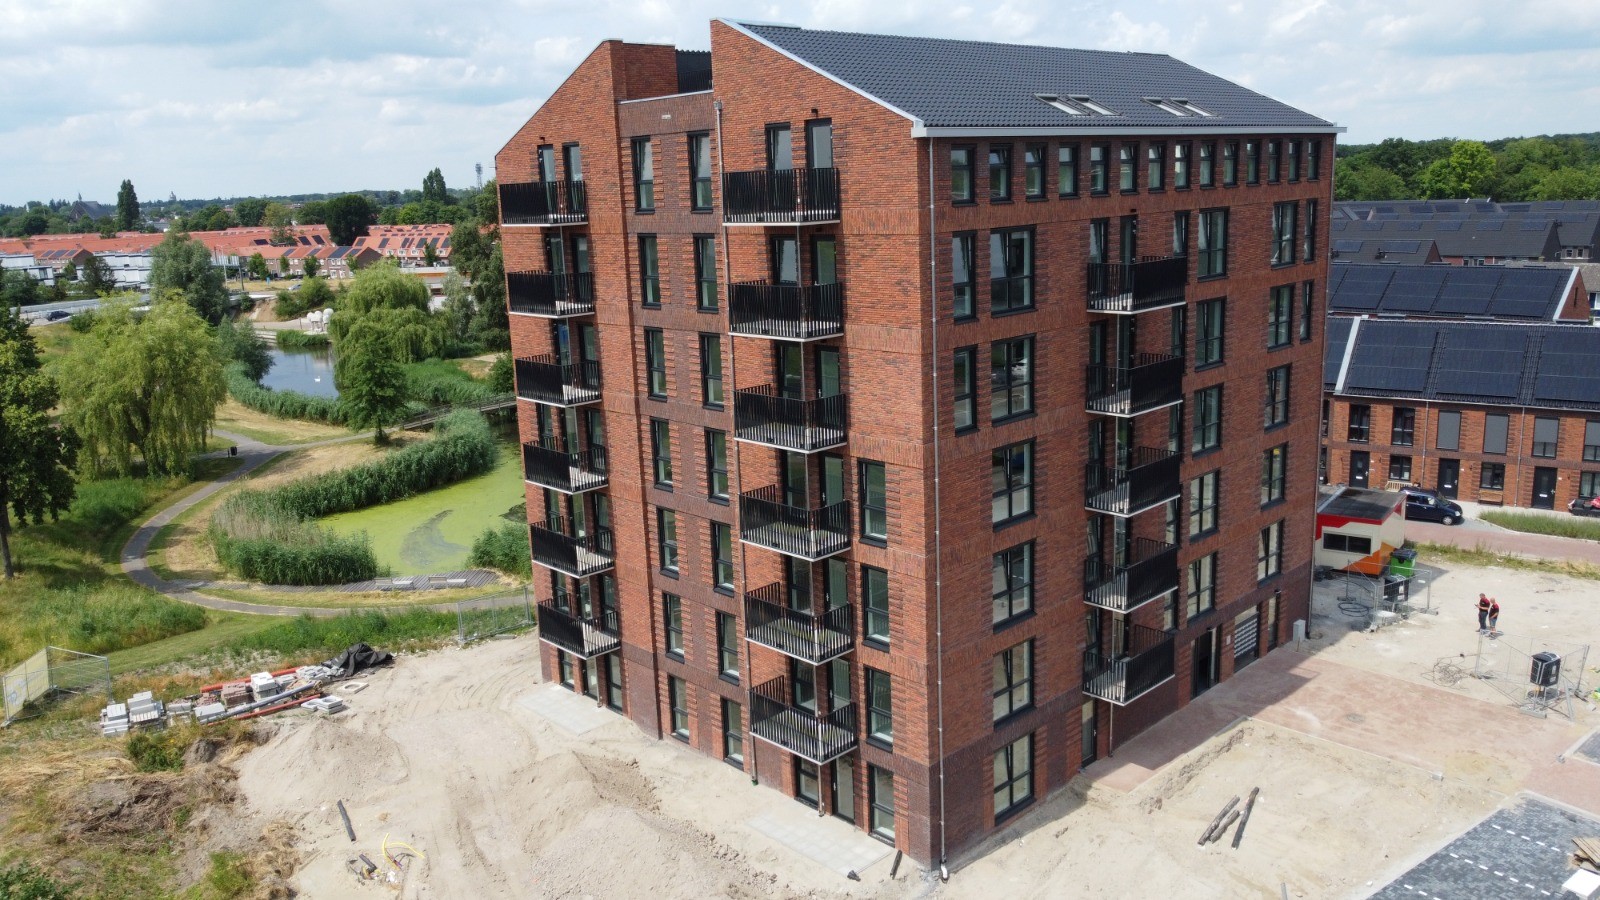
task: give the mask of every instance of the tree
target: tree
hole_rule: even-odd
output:
[[[64,421],[82,438],[81,465],[92,478],[108,471],[124,475],[132,471],[135,453],[143,459],[151,475],[187,472],[192,454],[202,451],[217,408],[225,397],[222,356],[217,341],[203,319],[188,304],[159,296],[142,319],[133,314],[131,303],[113,303],[100,308],[92,328],[75,343],[59,366]]]
[[[418,202],[406,204],[399,209],[397,219],[397,224],[410,225],[429,224],[432,218],[427,212],[422,203]]]
[[[218,208],[209,218],[205,224],[204,230],[217,231],[222,231],[237,225],[236,219],[227,210]]]
[[[445,301],[443,312],[449,324],[450,335],[457,343],[468,343],[471,338],[471,329],[476,310],[470,287],[464,278],[456,272],[451,272],[443,279],[443,290]]]
[[[151,294],[157,298],[177,291],[207,321],[213,323],[220,321],[227,303],[227,295],[223,273],[212,265],[210,249],[184,233],[173,231],[152,249]]]
[[[74,433],[55,424],[51,413],[59,398],[54,380],[44,373],[28,323],[14,310],[0,310],[0,549],[5,579],[14,578],[15,572],[9,539],[13,514],[19,524],[39,524],[47,514],[53,519],[68,507],[75,491],[72,464],[78,450]]]
[[[246,270],[250,277],[255,280],[265,280],[270,276],[265,258],[261,253],[258,252],[251,255],[246,263]]]
[[[325,224],[327,204],[323,201],[307,201],[302,204],[295,216],[296,220],[301,224]]]
[[[263,217],[269,202],[260,198],[247,198],[234,204],[234,210],[241,225],[247,227],[256,227],[262,224]]]
[[[130,180],[124,179],[117,194],[116,213],[116,222],[119,230],[134,230],[141,220],[140,205],[133,185]]]
[[[431,201],[440,205],[448,204],[450,199],[446,186],[445,180],[440,169],[436,167],[425,176],[422,183],[422,198],[424,202]]]
[[[429,241],[424,244],[423,251],[423,258],[425,266],[431,267],[436,266],[439,261],[439,256],[433,241]]]
[[[1423,195],[1430,199],[1486,197],[1497,174],[1495,157],[1483,142],[1462,140],[1452,145],[1448,156],[1433,162],[1422,173],[1419,180]]]
[[[360,271],[340,298],[327,330],[340,354],[347,336],[358,322],[373,325],[387,334],[394,357],[401,362],[409,362],[442,355],[449,344],[448,323],[445,317],[433,315],[429,310],[430,293],[420,280],[405,274],[392,262],[385,262]]]
[[[503,257],[500,245],[495,244],[486,264],[473,281],[473,290],[476,306],[476,312],[472,328],[474,340],[486,348],[496,350],[510,349],[508,312],[506,307]]]
[[[1572,167],[1564,167],[1545,174],[1532,189],[1532,198],[1539,200],[1563,200],[1594,199],[1600,192],[1600,173]]]
[[[1392,172],[1374,165],[1358,166],[1346,166],[1344,159],[1337,162],[1335,183],[1337,200],[1395,200],[1409,198],[1413,196],[1406,184],[1399,176]]]
[[[76,281],[78,276],[77,266],[75,262],[69,259],[63,267],[61,274],[61,280],[70,281]]]
[[[317,257],[308,255],[303,261],[302,265],[303,271],[303,275],[308,278],[313,277],[317,274],[320,268],[320,261]]]
[[[264,210],[262,223],[272,229],[269,238],[270,242],[275,245],[285,245],[295,243],[295,236],[292,228],[293,218],[288,208],[282,204],[274,202],[268,204]]]
[[[33,305],[47,301],[39,282],[24,272],[14,269],[0,269],[0,308],[4,309],[7,315],[18,307]]]
[[[392,344],[392,335],[377,321],[359,320],[351,327],[341,343],[335,366],[335,376],[340,392],[340,400],[350,408],[349,422],[354,428],[375,428],[375,442],[381,444],[385,441],[384,427],[399,422],[405,408],[406,377]]]
[[[338,246],[351,245],[357,237],[365,235],[373,217],[371,205],[365,196],[354,194],[346,194],[327,202],[325,212],[326,217],[325,221],[334,244]]]
[[[95,255],[91,254],[85,258],[80,274],[84,290],[89,295],[98,297],[115,289],[115,277],[107,263]]]
[[[230,319],[225,319],[214,328],[218,346],[224,360],[241,364],[251,380],[259,382],[270,369],[273,363],[271,352],[264,338],[251,327],[238,328]]]
[[[35,206],[26,211],[18,221],[17,226],[21,236],[31,236],[45,233],[50,227],[50,217],[47,211],[42,207]]]
[[[288,257],[285,255],[278,257],[278,264],[279,274],[286,277],[290,271],[290,265]]]
[[[488,258],[492,250],[491,242],[482,231],[477,221],[470,219],[457,223],[452,229],[450,239],[452,268],[469,278],[475,278],[488,263]]]

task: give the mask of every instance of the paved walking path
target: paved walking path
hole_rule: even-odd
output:
[[[1416,542],[1442,544],[1469,550],[1480,548],[1495,552],[1536,558],[1569,560],[1600,566],[1600,542],[1575,538],[1525,533],[1498,528],[1471,528],[1464,526],[1449,526],[1417,521],[1407,521],[1405,525],[1407,538]]]

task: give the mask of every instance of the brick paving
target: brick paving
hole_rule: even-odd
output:
[[[1406,538],[1419,543],[1435,543],[1471,550],[1480,548],[1494,552],[1544,559],[1561,559],[1600,565],[1600,542],[1575,538],[1532,534],[1499,529],[1471,528],[1413,521],[1406,521]]]
[[[1561,887],[1572,871],[1567,862],[1572,838],[1600,835],[1600,822],[1525,794],[1512,806],[1498,811],[1372,895],[1373,900],[1399,900],[1471,898],[1475,900],[1511,900],[1565,896]]]

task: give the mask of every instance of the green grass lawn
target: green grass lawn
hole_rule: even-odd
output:
[[[1484,510],[1479,518],[1502,527],[1521,532],[1600,541],[1600,518],[1586,518],[1570,515],[1562,517],[1502,510]]]
[[[151,669],[166,664],[202,657],[211,652],[225,648],[278,624],[279,620],[275,617],[214,611],[206,611],[207,624],[202,628],[149,643],[116,651],[109,654],[111,669],[114,676]]]

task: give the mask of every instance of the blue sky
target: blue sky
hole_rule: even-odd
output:
[[[596,42],[611,37],[705,49],[712,16],[788,22],[805,26],[1167,53],[1350,128],[1345,141],[1368,142],[1387,137],[1489,137],[1600,130],[1600,4],[1592,0],[1130,0],[993,0],[989,3],[838,0],[749,4],[687,0],[478,0],[462,5],[357,1],[260,3],[192,0],[0,0],[0,203],[77,196],[111,202],[122,178],[131,178],[142,199],[414,187],[437,165],[452,186],[471,184],[477,161],[492,175],[493,154]]]

